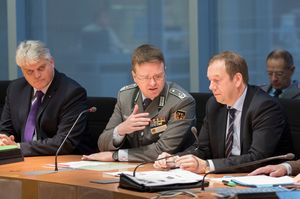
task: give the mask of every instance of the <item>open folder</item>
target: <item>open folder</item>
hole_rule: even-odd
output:
[[[278,177],[274,177],[263,175],[258,175],[256,176],[246,176],[234,177],[230,180],[232,181],[238,184],[238,185],[252,187],[265,187],[280,186],[284,186],[293,185],[294,180],[293,179],[292,177],[286,176]]]
[[[179,189],[183,189],[201,187],[202,181],[203,176],[187,171],[179,169],[167,171],[151,171],[137,172],[135,176],[129,174],[121,173],[120,178],[119,187],[122,188],[129,189],[137,191],[146,192],[152,192],[170,190]],[[205,184],[208,186],[208,183]]]
[[[20,148],[16,145],[8,145],[6,146],[0,146],[0,164],[12,163],[15,162],[24,161],[24,158]]]

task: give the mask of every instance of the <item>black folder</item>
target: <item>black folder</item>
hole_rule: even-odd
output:
[[[3,164],[11,163],[15,162],[24,161],[24,158],[20,148],[15,145],[10,145],[6,146],[0,146],[0,165]]]
[[[202,181],[199,181],[191,183],[182,183],[163,185],[149,186],[142,183],[138,183],[133,176],[126,174],[122,173],[120,174],[120,178],[119,187],[121,188],[128,189],[141,192],[154,192],[171,190],[180,189],[199,188],[201,187],[202,183]],[[205,182],[205,186],[208,186],[208,182]]]

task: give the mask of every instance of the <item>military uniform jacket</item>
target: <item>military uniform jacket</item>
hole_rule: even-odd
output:
[[[136,84],[123,87],[118,94],[118,99],[113,113],[105,129],[98,139],[98,146],[100,151],[112,151],[120,149],[128,149],[128,161],[152,161],[156,159],[160,153],[165,152],[172,154],[184,149],[182,147],[187,140],[191,138],[190,128],[195,122],[195,100],[189,93],[176,84],[167,82],[161,94],[152,101],[150,105],[146,108],[145,112],[149,112],[149,116],[151,120],[150,124],[144,130],[131,133],[126,135],[121,145],[117,146],[113,146],[113,134],[114,128],[127,119],[127,118],[132,112],[135,104],[137,104],[140,112],[144,112],[142,104],[142,93]]]
[[[294,99],[300,99],[300,85],[298,81],[294,80],[288,88],[284,89],[283,93],[279,95],[279,98]],[[270,85],[266,85],[261,87],[264,91],[269,92],[272,88],[272,86]]]

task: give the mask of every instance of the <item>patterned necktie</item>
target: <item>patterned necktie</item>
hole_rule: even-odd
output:
[[[274,97],[278,98],[279,96],[282,92],[282,90],[280,89],[276,89],[274,93]]]
[[[145,98],[143,102],[143,109],[146,110],[146,109],[152,101],[151,99],[147,98]]]
[[[25,142],[29,142],[32,141],[33,136],[35,128],[35,123],[38,110],[41,104],[41,101],[44,94],[40,91],[36,91],[35,98],[32,103],[31,106],[29,114],[27,120],[25,128],[24,139]]]
[[[234,126],[235,113],[236,109],[232,108],[229,108],[228,110],[229,118],[229,122],[227,135],[225,143],[225,157],[228,158],[231,154],[233,143]]]

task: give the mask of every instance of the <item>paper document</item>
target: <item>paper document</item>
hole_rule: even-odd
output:
[[[100,171],[111,170],[116,170],[123,169],[134,168],[138,165],[137,164],[133,164],[118,162],[109,162],[91,161],[75,161],[71,162],[68,162],[58,163],[58,167],[63,168],[79,169],[92,170]],[[51,164],[47,166],[49,166],[53,167],[55,165]]]
[[[142,184],[146,186],[159,186],[163,185],[182,184],[198,182],[202,180],[203,176],[201,175],[196,174],[189,171],[178,169],[173,169],[175,170],[163,171],[152,171],[136,172],[136,173],[135,177],[132,176],[132,172],[128,177],[132,178],[131,179],[139,184]]]
[[[285,185],[292,185],[294,182],[293,178],[288,176],[278,177],[272,177],[264,175],[259,175],[255,176],[245,176],[235,177],[231,178],[231,181],[243,186],[262,187],[274,186]]]

